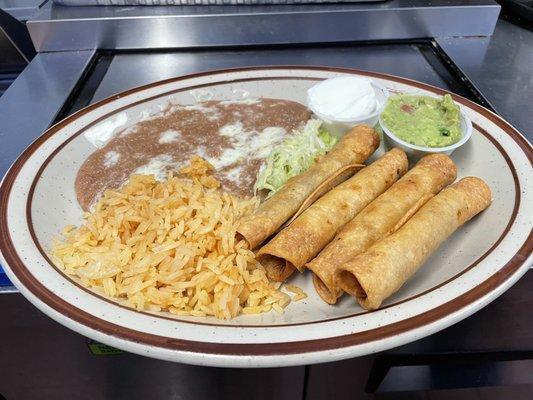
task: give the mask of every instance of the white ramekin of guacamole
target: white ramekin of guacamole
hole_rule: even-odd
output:
[[[385,138],[392,146],[401,148],[413,158],[418,158],[427,153],[439,153],[450,154],[456,149],[469,140],[472,132],[472,125],[470,120],[462,111],[449,94],[440,97],[406,94],[395,94],[388,99],[385,107],[379,118],[379,122],[385,134]]]

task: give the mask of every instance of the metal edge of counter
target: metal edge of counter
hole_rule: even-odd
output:
[[[4,145],[0,146],[0,179],[15,159],[11,154],[18,155],[34,140],[52,124],[58,112],[67,100],[91,62],[95,53],[94,51],[77,51],[79,52],[47,53],[37,55],[7,90],[0,99],[0,119],[1,123],[0,136],[0,142]],[[0,264],[0,294],[17,292],[18,290],[6,278]],[[31,118],[24,118],[31,114]]]
[[[406,2],[393,1],[386,3],[283,6],[220,6],[162,7],[147,7],[131,10],[109,7],[59,7],[49,4],[27,23],[30,34],[37,51],[65,51],[91,49],[149,49],[292,44],[411,39],[416,38],[471,36],[489,36],[493,33],[500,11],[500,6],[491,0],[450,3],[421,1]]]

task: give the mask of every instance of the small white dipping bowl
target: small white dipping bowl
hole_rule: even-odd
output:
[[[342,118],[334,118],[325,114],[323,114],[316,110],[309,97],[307,97],[307,104],[309,108],[313,113],[316,116],[323,121],[323,127],[328,130],[329,133],[336,136],[341,137],[350,129],[357,125],[364,124],[374,127],[378,123],[379,116],[382,112],[389,96],[389,93],[387,89],[378,83],[371,80],[371,85],[374,89],[378,105],[377,109],[371,114],[361,118],[356,119]]]
[[[452,154],[454,150],[455,150],[467,142],[470,138],[472,134],[472,122],[460,108],[460,126],[462,134],[462,138],[457,142],[449,146],[443,147],[429,147],[412,144],[399,138],[390,130],[389,130],[380,117],[379,119],[379,123],[384,133],[384,140],[387,148],[397,147],[405,151],[407,155],[413,162],[428,154],[433,153],[442,153],[448,155]]]

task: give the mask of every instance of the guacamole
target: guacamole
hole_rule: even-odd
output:
[[[428,147],[446,147],[459,141],[463,135],[460,126],[460,110],[449,94],[444,95],[441,99],[425,96],[399,94],[390,97],[381,116],[381,121],[397,137],[411,144]]]

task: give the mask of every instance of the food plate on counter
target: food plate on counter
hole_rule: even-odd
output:
[[[9,277],[25,297],[53,319],[85,336],[133,353],[190,364],[233,367],[287,366],[332,361],[381,351],[430,335],[474,313],[508,289],[531,266],[533,209],[532,147],[524,137],[499,116],[464,98],[425,84],[391,75],[340,68],[283,66],[233,69],[189,75],[132,89],[91,105],[56,124],[27,148],[3,179],[0,194],[0,257]]]

